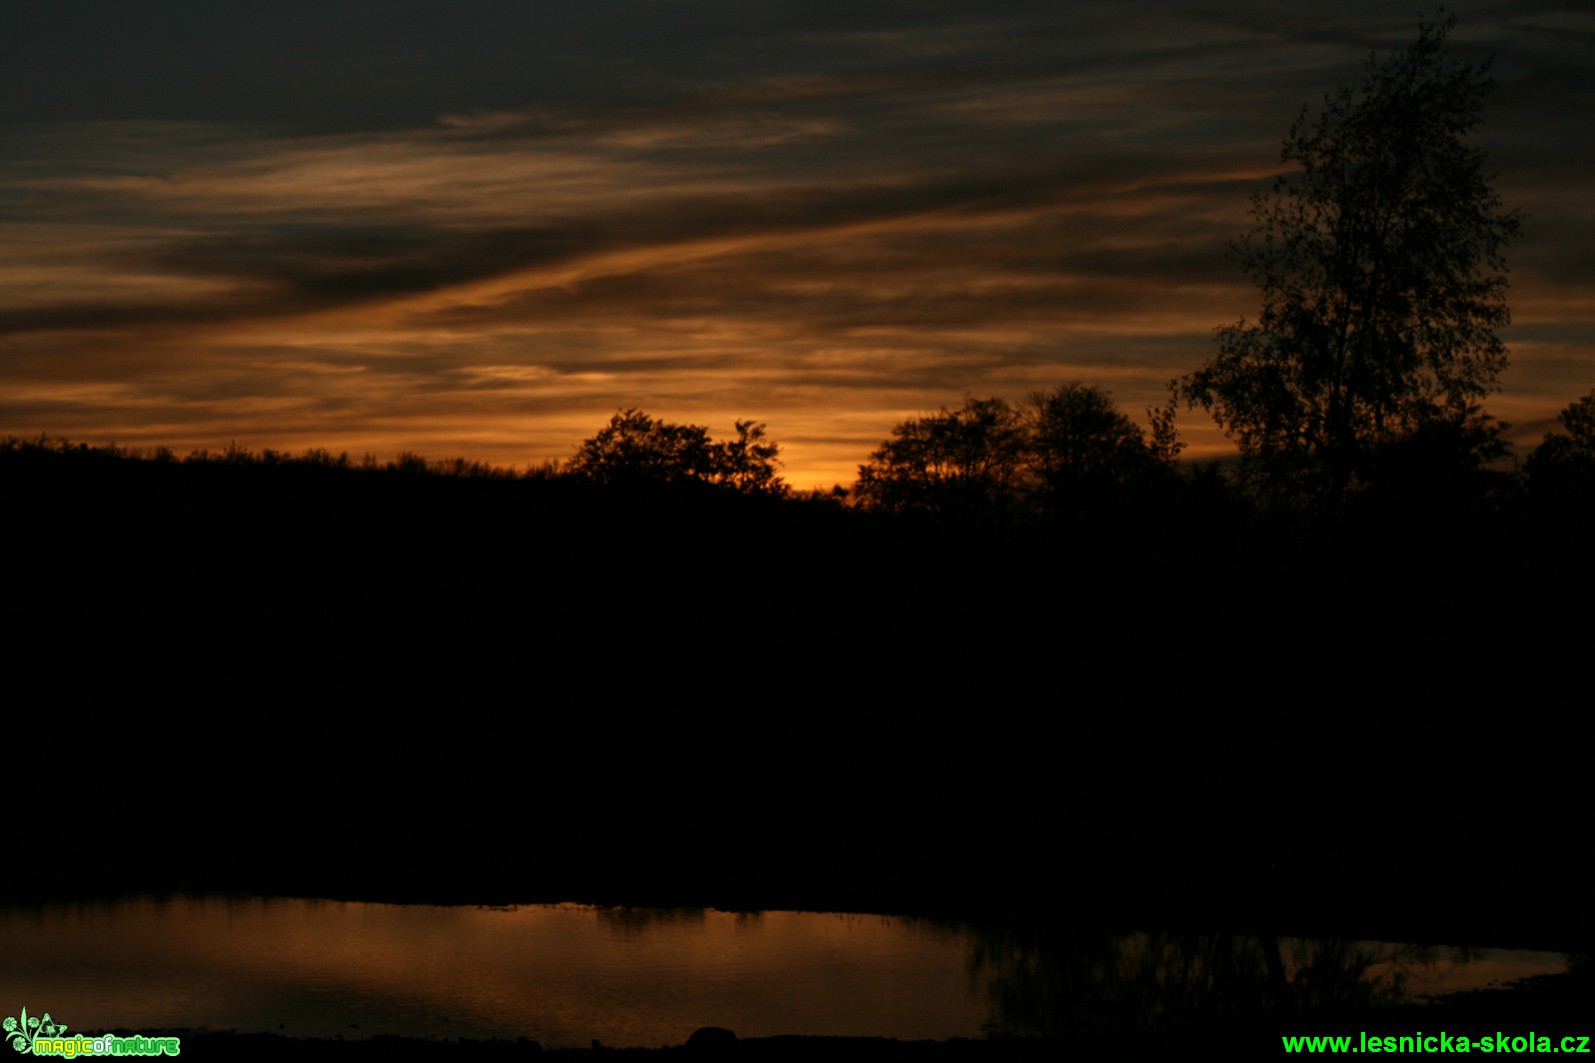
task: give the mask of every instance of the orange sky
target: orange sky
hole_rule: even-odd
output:
[[[1248,227],[1248,198],[1276,172],[1280,141],[1301,106],[1355,77],[1367,52],[1409,42],[1413,20],[1369,1],[1333,12],[1219,1],[1173,14],[1161,5],[766,5],[609,5],[580,13],[478,3],[414,6],[405,20],[380,20],[381,5],[285,5],[271,15],[158,1],[139,9],[86,0],[1,16],[0,88],[0,434],[192,449],[244,446],[473,458],[516,467],[565,456],[624,406],[728,435],[738,417],[765,421],[796,486],[844,484],[898,421],[974,395],[1014,398],[1073,379],[1107,387],[1134,416],[1212,353],[1212,328],[1257,314],[1258,294],[1225,254],[1226,240]],[[1595,385],[1595,302],[1586,291],[1595,232],[1587,190],[1591,17],[1550,4],[1514,4],[1509,16],[1484,3],[1461,6],[1451,45],[1463,58],[1498,56],[1481,135],[1506,206],[1528,212],[1522,239],[1510,249],[1513,363],[1488,408],[1532,444],[1560,408]],[[1203,413],[1179,425],[1197,457],[1226,447]]]

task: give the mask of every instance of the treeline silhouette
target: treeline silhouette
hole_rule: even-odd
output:
[[[1077,909],[1105,922],[1562,940],[1589,930],[1585,890],[1571,867],[1587,805],[1588,758],[1569,712],[1587,668],[1588,618],[1566,604],[1595,575],[1583,530],[1589,495],[1511,475],[1488,495],[1423,512],[1377,498],[1313,519],[1260,507],[1221,470],[1169,468],[1117,508],[1106,493],[996,521],[687,482],[603,484],[545,467],[514,476],[467,462],[375,462],[230,451],[184,458],[42,441],[0,444],[13,719],[8,766],[13,824],[74,852],[108,853],[92,868],[38,849],[13,859],[7,892],[43,894],[188,885],[345,896],[832,906],[959,913]]]

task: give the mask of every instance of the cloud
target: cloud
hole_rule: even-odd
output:
[[[1256,313],[1256,293],[1225,255],[1225,240],[1247,226],[1247,199],[1277,172],[1279,140],[1299,108],[1353,75],[1369,49],[1404,42],[1411,22],[1369,2],[1330,12],[1217,0],[1172,13],[1156,4],[641,4],[579,5],[288,3],[267,8],[154,0],[135,19],[121,3],[63,0],[7,12],[13,32],[0,35],[0,235],[9,253],[0,268],[0,432],[67,431],[213,447],[247,434],[258,445],[338,445],[337,440],[504,460],[518,437],[556,457],[622,405],[688,421],[753,416],[793,427],[794,478],[835,476],[847,447],[968,392],[1010,395],[1075,377],[1110,386],[1134,410],[1209,353],[1211,328]],[[1509,16],[1464,13],[1459,48],[1501,53],[1485,132],[1507,201],[1532,213],[1513,260],[1517,319],[1559,350],[1557,388],[1587,350],[1590,211],[1577,194],[1586,142],[1546,100],[1587,96],[1584,58],[1562,8],[1516,5]],[[1542,385],[1524,377],[1524,404],[1538,403]]]

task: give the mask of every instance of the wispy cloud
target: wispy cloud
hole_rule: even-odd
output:
[[[1353,75],[1367,49],[1402,43],[1412,27],[1370,2],[1328,16],[1220,0],[1173,15],[1160,5],[879,5],[593,5],[406,5],[286,5],[270,14],[152,3],[135,27],[117,4],[64,2],[13,13],[0,64],[0,431],[217,447],[233,437],[257,445],[427,451],[516,463],[565,454],[621,405],[728,428],[736,416],[767,419],[800,482],[844,480],[898,418],[976,393],[1011,395],[1076,377],[1111,387],[1130,410],[1161,399],[1163,383],[1207,355],[1212,327],[1255,313],[1256,295],[1225,257],[1225,240],[1247,225],[1247,197],[1278,171],[1278,141],[1300,106]],[[1513,301],[1529,349],[1562,353],[1521,359],[1504,398],[1525,408],[1588,390],[1590,212],[1573,179],[1585,162],[1546,93],[1589,94],[1575,15],[1550,4],[1501,16],[1463,12],[1463,48],[1497,51],[1502,89],[1485,122],[1504,194],[1533,214],[1515,261]],[[1218,434],[1192,421],[1193,440],[1218,448]]]

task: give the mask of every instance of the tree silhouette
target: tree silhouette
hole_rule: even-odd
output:
[[[1595,504],[1595,389],[1572,403],[1559,414],[1561,430],[1548,433],[1526,460],[1524,468],[1532,491],[1539,497],[1561,500],[1582,500],[1586,505]]]
[[[1441,421],[1463,425],[1508,362],[1496,330],[1509,322],[1503,249],[1519,229],[1518,213],[1505,211],[1484,170],[1484,153],[1467,144],[1491,87],[1486,64],[1469,66],[1450,59],[1445,40],[1455,20],[1420,24],[1416,43],[1383,61],[1370,55],[1359,83],[1329,95],[1315,122],[1305,108],[1283,143],[1282,160],[1299,166],[1253,200],[1254,229],[1232,243],[1232,253],[1263,290],[1260,317],[1217,329],[1219,353],[1199,370],[1171,383],[1176,396],[1207,408],[1255,466],[1333,502],[1372,474],[1370,458],[1377,449]]]
[[[1123,498],[1125,491],[1166,475],[1181,446],[1173,438],[1167,411],[1153,413],[1154,437],[1150,443],[1142,429],[1117,409],[1106,390],[1071,381],[1048,393],[1034,392],[1025,407],[1017,408],[999,398],[966,400],[964,407],[904,421],[861,468],[855,491],[862,504],[875,508],[988,518],[1039,509],[1051,515]]]
[[[1030,395],[1029,438],[1030,467],[1038,487],[1047,498],[1062,499],[1081,493],[1103,496],[1166,473],[1182,446],[1173,439],[1167,411],[1153,411],[1154,439],[1150,443],[1142,429],[1116,407],[1107,391],[1078,382],[1069,382],[1048,393],[1037,392]]]
[[[565,468],[568,476],[608,485],[706,483],[750,494],[784,495],[787,486],[777,472],[779,446],[766,441],[766,428],[761,422],[737,421],[738,438],[733,442],[715,443],[704,426],[675,424],[659,421],[635,408],[617,412],[606,427],[580,445],[575,456]]]
[[[866,506],[897,512],[921,511],[945,515],[988,515],[1009,507],[1014,499],[1025,461],[1026,438],[1020,412],[1000,398],[978,399],[967,397],[963,407],[911,419],[893,427],[891,439],[883,443],[860,469],[854,495]]]
[[[778,448],[777,444],[766,442],[766,425],[749,421],[736,421],[737,440],[715,444],[712,453],[713,477],[717,482],[746,494],[786,494],[786,485],[776,471]]]

